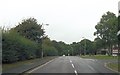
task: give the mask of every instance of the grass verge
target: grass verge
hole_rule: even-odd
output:
[[[94,55],[88,56],[90,55],[84,55],[86,56],[82,56],[80,57],[84,58],[97,59],[118,59],[117,55],[116,57],[105,55]]]
[[[106,66],[111,69],[117,72],[118,72],[118,63],[108,63]]]

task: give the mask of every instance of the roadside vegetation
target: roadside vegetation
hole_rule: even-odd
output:
[[[67,55],[69,49],[70,51],[70,46],[61,41],[59,42],[58,42],[54,40],[50,40],[45,33],[44,29],[42,29],[42,25],[38,24],[36,19],[34,18],[29,18],[27,19],[26,19],[19,23],[16,27],[12,28],[9,30],[7,30],[3,28],[2,31],[2,60],[3,64],[6,63],[11,63],[20,61],[33,59],[37,58],[41,58],[42,56],[42,50],[43,52],[43,57],[50,56],[63,56],[61,55],[65,54]]]
[[[118,72],[118,63],[108,63],[107,66],[108,67],[112,69],[113,70]],[[120,67],[120,66],[119,65],[119,67]]]
[[[87,55],[83,56],[79,56],[83,58],[96,59],[114,59],[118,60],[118,56],[114,56],[102,55],[95,55],[89,56],[91,55]]]
[[[42,52],[43,50],[43,55],[44,57],[48,56],[52,56],[73,55],[92,55],[89,57],[96,58],[100,58],[98,59],[105,58],[112,58],[112,51],[113,47],[117,47],[118,46],[117,32],[117,25],[118,19],[114,13],[108,11],[104,14],[102,16],[100,20],[95,27],[96,31],[95,30],[94,35],[97,37],[93,40],[95,41],[92,41],[86,38],[78,42],[74,42],[71,44],[66,44],[65,42],[61,41],[52,40],[45,34],[45,30],[43,29],[41,24],[38,24],[37,20],[34,18],[30,18],[22,20],[17,26],[8,30],[5,29],[7,28],[2,28],[2,60],[3,64],[6,63],[11,63],[20,61],[34,59],[43,57],[42,56]],[[105,56],[97,56],[97,54],[107,54],[111,57]],[[102,49],[106,50],[106,49],[108,50],[104,53],[101,52]],[[70,38],[69,36],[68,38]],[[94,55],[96,56],[93,56]]]

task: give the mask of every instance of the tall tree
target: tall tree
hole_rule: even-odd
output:
[[[47,37],[43,39],[42,48],[44,54],[42,55],[47,56],[53,56],[58,55],[58,51],[57,50],[52,43],[52,41]]]
[[[88,54],[93,54],[94,53],[94,49],[93,46],[94,46],[92,41],[91,41],[88,39],[84,39],[80,41],[80,50],[81,54],[85,54],[83,53]]]
[[[108,11],[106,14],[102,15],[102,19],[101,17],[100,22],[98,22],[98,23],[95,27],[97,31],[93,34],[98,36],[97,37],[103,40],[104,42],[108,47],[108,54],[111,55],[112,51],[112,46],[116,44],[117,40],[117,35],[116,37],[117,31],[117,26],[118,28],[117,23],[117,18],[115,14],[111,12]]]
[[[38,24],[36,19],[34,18],[27,18],[29,19],[24,19],[21,23],[17,24],[19,25],[14,28],[11,30],[15,30],[20,34],[26,38],[27,38],[34,41],[39,42],[40,42],[41,36],[45,35],[44,34],[44,30],[42,29],[42,25]]]

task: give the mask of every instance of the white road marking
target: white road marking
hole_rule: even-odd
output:
[[[74,65],[70,59],[69,58],[71,65],[72,63],[73,70],[74,68],[75,75],[79,75],[78,74],[76,70]]]
[[[95,59],[86,59],[84,60],[96,61],[98,60]]]
[[[73,64],[72,63],[72,67],[75,68]]]
[[[76,70],[74,71],[76,75],[78,75],[77,71]]]
[[[38,67],[31,70],[25,73],[31,73],[36,70],[46,65],[56,59],[52,59],[52,60]]]
[[[94,71],[95,71],[95,69],[89,65],[87,66]]]

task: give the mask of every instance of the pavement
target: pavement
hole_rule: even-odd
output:
[[[46,75],[47,73],[47,75],[51,74],[52,75],[58,75],[60,74],[65,75],[69,74],[67,75],[90,75],[88,74],[95,75],[118,75],[117,73],[105,67],[104,63],[107,62],[118,62],[114,60],[115,61],[109,60],[103,60],[91,59],[87,59],[81,58],[77,56],[62,56],[51,60],[49,59],[50,60],[37,61],[33,64],[29,65],[25,65],[18,68],[12,69],[3,73],[5,73],[4,75],[6,75],[6,73],[21,73],[24,72],[24,73],[34,75],[32,74],[43,75],[41,74]],[[14,74],[10,74],[12,75]]]

